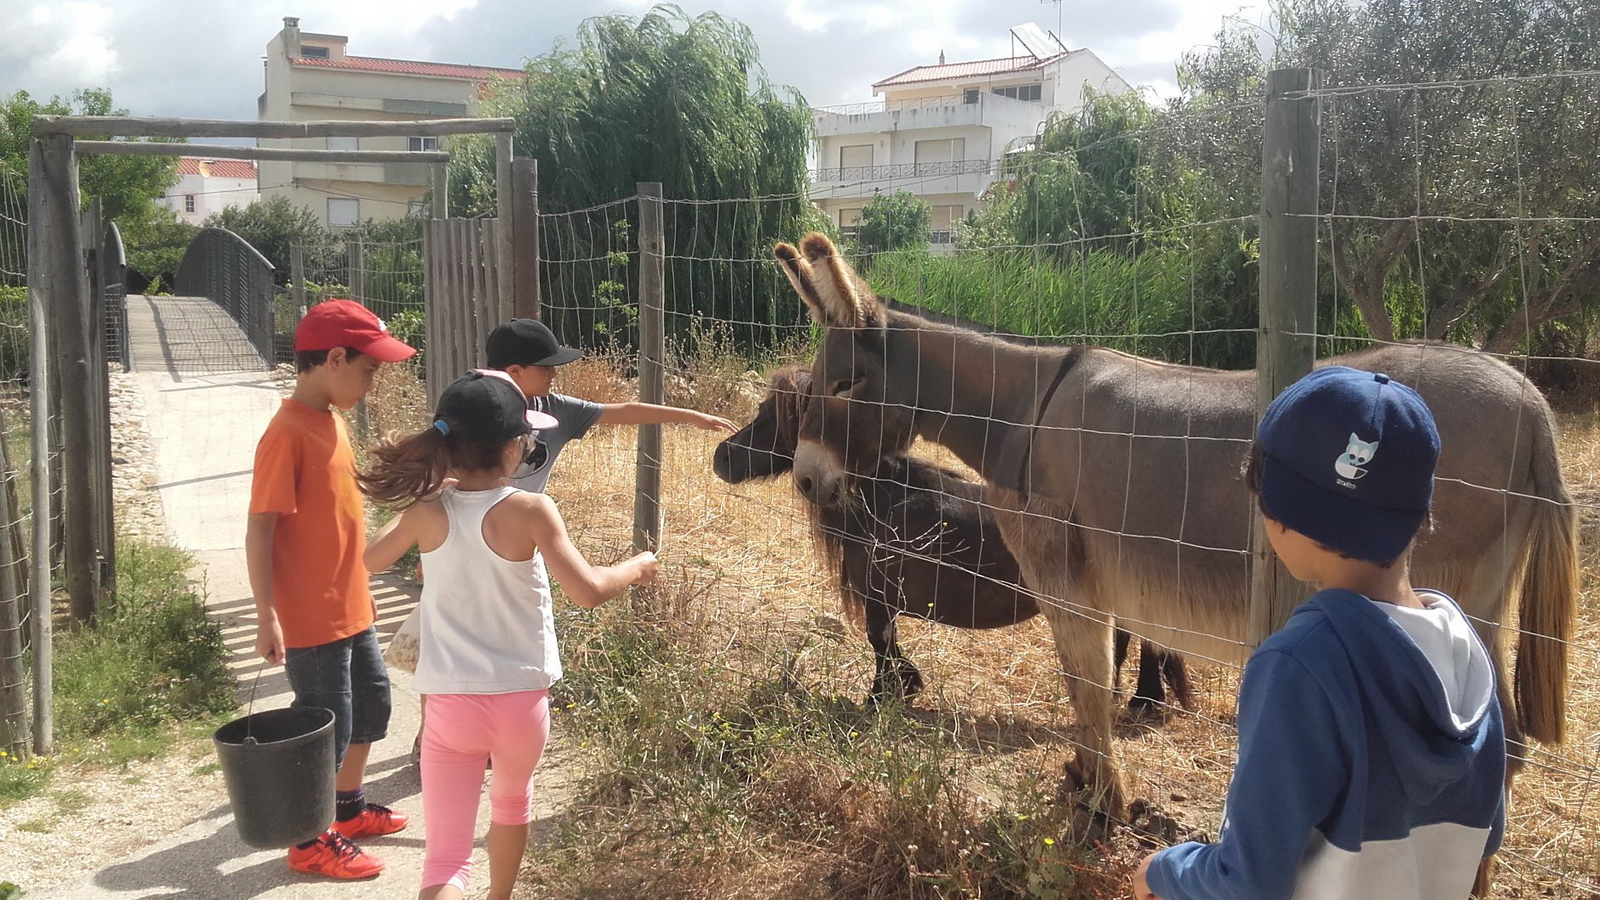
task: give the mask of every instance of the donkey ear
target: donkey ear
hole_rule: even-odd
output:
[[[791,244],[780,242],[774,247],[774,255],[781,269],[808,309],[814,322],[825,327],[831,324],[827,318],[827,311],[813,284],[812,267],[801,256],[800,252]]]
[[[801,251],[814,272],[813,287],[825,311],[824,323],[856,328],[879,324],[883,321],[883,306],[873,293],[846,263],[826,235],[813,232],[801,240]]]

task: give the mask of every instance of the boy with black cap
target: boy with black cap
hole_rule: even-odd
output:
[[[257,652],[270,664],[284,664],[296,706],[322,707],[334,711],[337,773],[336,821],[322,836],[287,851],[291,869],[338,878],[372,878],[384,868],[383,861],[356,848],[353,838],[390,834],[407,826],[406,815],[366,801],[362,788],[370,745],[385,736],[391,710],[390,685],[375,633],[375,608],[362,558],[365,546],[364,507],[357,485],[354,458],[344,420],[332,409],[350,410],[369,392],[381,364],[408,359],[416,350],[391,337],[380,319],[356,301],[330,299],[309,309],[295,331],[296,387],[269,424],[256,449],[246,540],[247,565],[258,616]]]
[[[1411,543],[1429,514],[1439,439],[1431,414],[1419,394],[1383,375],[1329,365],[1296,382],[1272,403],[1260,425],[1245,473],[1265,518],[1270,543],[1292,575],[1321,589],[1255,651],[1245,669],[1238,705],[1239,752],[1219,839],[1213,844],[1185,843],[1148,856],[1133,878],[1136,900],[1239,897],[1394,898],[1465,898],[1503,836],[1506,751],[1493,664],[1470,622],[1449,596],[1411,586],[1408,570]]]
[[[541,430],[524,462],[512,476],[511,484],[526,491],[544,492],[557,457],[567,443],[581,438],[596,424],[634,425],[684,423],[704,429],[732,433],[738,430],[728,419],[682,408],[638,402],[599,404],[551,391],[559,367],[582,358],[583,351],[562,346],[545,324],[533,319],[513,319],[494,328],[486,340],[487,367],[507,372],[528,399],[530,409],[553,416],[560,423],[556,428]]]

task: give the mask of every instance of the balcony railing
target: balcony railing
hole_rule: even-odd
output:
[[[998,174],[1001,162],[993,160],[963,160],[959,161],[923,163],[909,163],[879,166],[861,166],[817,169],[811,172],[812,183],[829,182],[874,182],[898,179],[943,177],[974,174],[981,175]]]
[[[811,111],[816,115],[853,116],[890,112],[979,106],[986,103],[1017,108],[1041,109],[1041,101],[1024,101],[987,91],[983,91],[973,96],[970,100],[964,95],[945,95],[903,100],[887,100],[823,107],[814,107]]]
[[[930,244],[938,246],[945,245],[953,245],[955,241],[955,233],[953,229],[936,229],[931,232]],[[853,242],[859,239],[861,231],[861,225],[846,225],[840,227],[839,231],[842,239]]]
[[[968,105],[962,95],[948,95],[907,100],[877,101],[826,107],[814,108],[814,113],[848,116],[873,114],[890,111],[932,109]]]

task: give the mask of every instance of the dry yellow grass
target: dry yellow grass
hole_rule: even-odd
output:
[[[810,549],[804,510],[787,478],[763,484],[726,486],[711,474],[711,455],[720,435],[674,426],[664,439],[662,577],[686,599],[674,613],[702,637],[714,669],[751,680],[788,666],[816,694],[861,698],[872,678],[871,650],[842,620],[831,581]],[[1600,624],[1600,511],[1600,428],[1592,415],[1562,415],[1561,452],[1570,487],[1583,508],[1581,615],[1572,655],[1568,741],[1563,747],[1536,747],[1512,799],[1496,898],[1600,896]],[[969,633],[908,620],[902,627],[902,642],[930,684],[915,705],[960,734],[957,774],[981,796],[987,787],[1030,777],[1053,789],[1066,754],[1071,716],[1047,627],[1037,620],[1008,629]],[[1122,721],[1118,744],[1131,797],[1149,798],[1190,828],[1215,835],[1234,758],[1233,708],[1237,671],[1191,663],[1200,705],[1193,713],[1174,711],[1161,726]],[[597,562],[623,556],[631,537],[635,434],[633,429],[600,427],[564,451],[550,487],[578,544]],[[736,871],[705,873],[706,896],[810,896],[796,887],[828,864],[803,848],[787,846],[740,861]],[[604,360],[564,367],[557,389],[602,401],[632,399],[634,387]],[[726,376],[724,412],[737,420],[752,413],[758,395],[742,377]],[[1136,860],[1137,844],[1125,844],[1110,856],[1119,868]],[[916,452],[950,462],[947,454],[924,444]]]

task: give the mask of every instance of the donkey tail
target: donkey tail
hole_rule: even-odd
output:
[[[1522,583],[1515,677],[1515,700],[1524,734],[1544,743],[1561,743],[1564,734],[1569,644],[1576,614],[1579,577],[1577,544],[1578,524],[1576,509],[1561,474],[1557,452],[1554,420],[1548,408],[1543,405],[1534,428],[1531,469],[1534,497],[1527,564]]]

